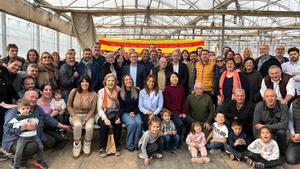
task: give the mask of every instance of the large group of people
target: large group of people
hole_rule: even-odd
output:
[[[282,168],[282,163],[296,164],[300,162],[300,156],[297,151],[300,150],[300,105],[300,72],[299,49],[294,47],[288,49],[289,58],[285,57],[285,46],[281,44],[276,46],[274,57],[269,52],[269,47],[266,43],[259,46],[260,56],[254,59],[250,48],[245,48],[241,54],[235,52],[228,46],[224,47],[224,56],[216,56],[214,52],[200,47],[194,51],[181,50],[177,48],[170,54],[162,54],[161,49],[156,49],[155,45],[150,45],[148,49],[143,49],[140,54],[134,49],[129,49],[127,54],[121,46],[117,51],[100,54],[101,45],[97,42],[90,48],[84,49],[80,60],[75,60],[76,50],[70,49],[66,52],[65,57],[61,58],[58,52],[44,52],[40,55],[35,49],[30,49],[25,58],[18,56],[18,46],[10,43],[7,47],[7,56],[0,61],[0,160],[14,157],[10,165],[14,168],[18,168],[22,165],[27,165],[27,159],[37,152],[39,157],[34,165],[40,168],[49,168],[43,155],[44,149],[56,147],[62,143],[66,132],[73,132],[73,145],[72,154],[74,159],[80,158],[82,151],[84,156],[90,155],[95,126],[100,126],[99,135],[100,139],[99,152],[100,157],[105,158],[112,152],[107,152],[108,138],[113,135],[115,151],[112,153],[117,156],[121,155],[121,137],[122,123],[127,127],[126,142],[125,148],[131,152],[141,150],[139,157],[143,159],[145,165],[149,165],[152,158],[163,158],[162,151],[174,153],[186,143],[191,154],[191,160],[195,163],[210,163],[210,154],[215,154],[225,150],[229,155],[230,159],[244,161],[255,168]]]

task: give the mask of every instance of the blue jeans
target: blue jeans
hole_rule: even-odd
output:
[[[178,134],[174,135],[169,135],[166,134],[162,135],[162,136],[164,144],[164,149],[167,150],[171,150],[177,147],[179,143],[180,139],[179,135]]]
[[[122,121],[126,124],[127,128],[126,144],[126,148],[128,149],[132,149],[138,147],[138,144],[141,133],[142,125],[142,120],[140,114],[135,114],[137,115],[133,118],[128,114],[130,113],[123,113],[121,119],[122,117]]]
[[[41,141],[37,135],[36,136],[28,137],[20,137],[17,142],[16,153],[15,152],[14,164],[14,168],[18,168],[20,167],[20,163],[22,159],[24,149],[27,144],[31,142],[36,142],[38,146],[38,157],[37,155],[38,161],[42,162],[44,160],[43,157],[43,153],[44,147]]]
[[[224,150],[224,143],[216,142],[208,142],[206,145],[206,147],[208,150],[213,149],[219,149]]]

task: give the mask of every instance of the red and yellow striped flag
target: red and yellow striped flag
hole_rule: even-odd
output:
[[[195,50],[199,47],[204,47],[204,40],[202,39],[188,40],[128,40],[116,39],[100,38],[99,41],[101,45],[101,51],[112,51],[110,52],[116,51],[121,47],[123,47],[126,53],[127,53],[130,48],[134,48],[139,54],[144,48],[149,48],[149,45],[155,45],[158,50],[158,48],[162,49],[163,54],[164,53],[172,53],[175,48],[179,48],[181,51],[185,49],[189,51],[190,52]]]

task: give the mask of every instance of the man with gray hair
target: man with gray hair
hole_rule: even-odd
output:
[[[263,101],[262,101],[257,104],[256,105],[253,118],[253,129],[254,135],[256,135],[258,130],[262,128],[262,127],[266,127],[270,128],[273,134],[274,138],[277,142],[279,146],[280,152],[283,156],[285,154],[286,148],[287,138],[288,116],[288,108],[286,104],[282,104],[277,98],[275,91],[272,89],[265,89],[263,97]]]
[[[214,116],[214,107],[213,102],[210,96],[206,94],[203,94],[203,89],[204,91],[203,85],[200,83],[196,83],[194,86],[194,92],[187,97],[185,105],[186,105],[186,112],[195,120],[200,122],[202,129],[206,136],[208,135],[211,128],[211,126],[210,125]]]
[[[253,135],[252,129],[253,113],[255,106],[255,105],[250,102],[246,101],[246,95],[244,90],[240,88],[239,88],[234,91],[234,100],[230,101],[225,107],[223,111],[227,120],[231,123],[236,120],[240,122],[243,126],[243,128],[248,137],[250,137],[250,139]],[[230,126],[226,126],[229,127],[230,129]]]
[[[159,66],[152,68],[151,73],[153,76],[158,85],[159,90],[162,91],[164,90],[167,85],[169,81],[168,77],[169,77],[171,73],[170,71],[166,70],[167,62],[166,58],[162,57],[163,58],[160,58],[159,62]]]
[[[267,76],[262,80],[260,92],[261,96],[263,96],[267,88],[268,89],[273,89],[275,92],[277,96],[277,99],[280,100],[281,104],[286,104],[290,102],[295,95],[295,82],[292,76],[286,73],[282,72],[281,68],[276,65],[272,65],[269,69],[268,72],[268,76]]]
[[[25,92],[24,98],[28,100],[30,103],[31,108],[31,112],[37,117],[39,121],[38,125],[30,123],[24,123],[20,128],[16,129],[10,128],[6,126],[11,120],[17,116],[18,112],[17,108],[14,108],[7,111],[5,115],[4,131],[2,143],[2,147],[7,153],[12,153],[16,151],[16,146],[18,138],[22,131],[26,131],[37,130],[38,136],[42,141],[46,149],[47,148],[52,148],[56,145],[62,142],[57,137],[51,136],[45,133],[44,127],[56,127],[68,130],[70,130],[69,126],[61,124],[55,119],[48,114],[43,111],[41,107],[36,104],[38,99],[38,94],[35,90],[30,90]],[[23,160],[26,161],[25,158],[29,158],[37,152],[37,142],[31,142],[25,147],[23,155]]]

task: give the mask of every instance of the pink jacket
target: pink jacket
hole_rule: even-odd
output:
[[[189,133],[186,139],[186,142],[188,146],[193,146],[190,144],[194,143],[198,146],[197,147],[205,146],[206,140],[205,136],[203,132],[202,132],[198,134]]]

